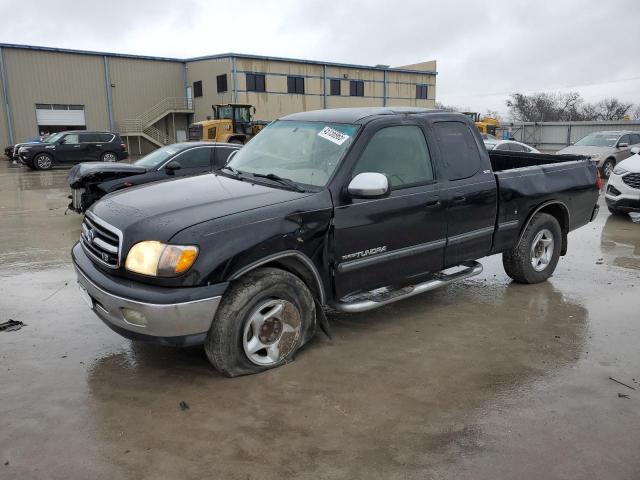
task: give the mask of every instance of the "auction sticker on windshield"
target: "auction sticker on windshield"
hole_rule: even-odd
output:
[[[349,139],[350,137],[344,133],[337,130],[326,125],[317,135],[338,145],[342,145],[345,141]]]

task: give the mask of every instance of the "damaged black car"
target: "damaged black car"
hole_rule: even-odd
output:
[[[81,163],[72,168],[66,178],[71,190],[69,209],[81,214],[96,201],[109,193],[133,186],[164,180],[189,176],[216,170],[224,166],[231,155],[242,147],[234,144],[205,142],[188,142],[174,144],[158,149],[130,164],[97,162]]]

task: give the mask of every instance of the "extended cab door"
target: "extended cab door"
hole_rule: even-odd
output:
[[[335,200],[333,243],[334,255],[334,281],[337,299],[358,291],[366,291],[385,286],[395,286],[416,283],[413,277],[442,268],[446,231],[446,218],[439,185],[423,129],[413,118],[403,122],[398,119],[372,122],[362,134],[352,151],[356,161],[350,160],[351,175],[347,177],[341,198]],[[355,175],[365,172],[377,172],[386,174],[391,186],[389,197],[376,199],[351,199],[346,194],[346,186]]]
[[[447,221],[447,244],[445,254],[445,268],[467,260],[474,260],[487,255],[491,249],[497,213],[497,185],[486,150],[482,147],[468,124],[462,121],[442,121],[433,123],[433,131],[437,140],[440,163],[447,180],[443,186],[443,199],[446,203]]]

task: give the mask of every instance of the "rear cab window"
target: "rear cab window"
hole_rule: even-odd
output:
[[[445,121],[434,123],[434,133],[439,144],[439,148],[448,180],[456,180],[468,178],[473,176],[482,168],[482,161],[479,150],[472,133],[466,124],[458,121]]]

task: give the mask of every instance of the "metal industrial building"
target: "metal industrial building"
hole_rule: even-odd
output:
[[[50,132],[74,128],[118,131],[126,140],[132,153],[143,153],[159,146],[185,139],[188,125],[212,115],[212,105],[234,102],[255,105],[255,119],[268,121],[289,113],[306,110],[358,106],[411,106],[434,107],[436,90],[436,60],[394,68],[386,66],[368,66],[230,53],[186,59],[166,58],[6,44],[0,44],[0,85],[2,89],[2,104],[0,108],[0,145],[12,144],[38,135],[40,131]]]

